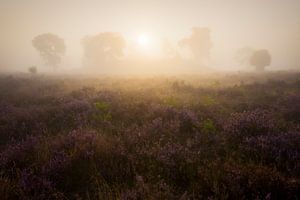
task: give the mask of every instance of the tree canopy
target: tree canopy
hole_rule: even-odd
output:
[[[44,60],[46,64],[55,68],[56,67],[61,63],[62,58],[64,55],[66,51],[66,47],[63,39],[58,36],[54,34],[48,33],[44,34],[42,34],[37,36],[33,39],[32,44],[36,50],[40,53],[41,56]]]

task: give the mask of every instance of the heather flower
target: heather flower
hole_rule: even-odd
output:
[[[244,139],[250,137],[262,135],[266,135],[271,133],[276,132],[276,122],[271,112],[263,110],[253,110],[255,111],[251,111],[240,113],[235,113],[230,117],[228,121],[226,121],[224,125],[224,129],[225,133],[229,134],[228,137],[230,139]]]
[[[262,78],[247,74],[225,75],[223,79],[204,77],[199,78],[187,77],[184,84],[177,78],[113,79],[109,77],[89,78],[78,78],[44,77],[29,78],[24,77],[8,78],[0,77],[0,197],[31,199],[254,199],[297,199],[299,187],[299,140],[298,106],[299,74],[284,74],[271,73]],[[266,79],[276,79],[279,77],[286,82],[262,82]],[[210,87],[213,81],[221,83],[223,87]],[[244,84],[238,86],[242,79]]]
[[[62,195],[58,192],[57,191],[51,182],[45,178],[41,176],[36,175],[29,169],[24,169],[21,173],[20,175],[19,184],[23,198],[28,199],[37,199],[35,200],[44,199],[64,199]]]
[[[299,94],[297,95],[291,95],[285,96],[276,103],[274,107],[276,107],[274,108],[283,115],[286,120],[292,121],[299,122],[300,118],[300,96]]]
[[[20,142],[14,142],[6,147],[5,150],[0,153],[0,168],[3,169],[11,170],[13,168],[22,168],[31,164],[32,163],[29,163],[34,161],[34,154],[35,154],[38,147],[39,139],[39,138],[31,136]]]
[[[49,161],[49,162],[45,164],[42,168],[42,173],[46,175],[47,176],[57,177],[58,176],[67,168],[70,163],[70,156],[66,155],[66,153],[64,152],[58,152],[56,153],[55,153]]]
[[[247,159],[252,159],[264,163],[277,166],[277,168],[282,170],[288,173],[297,174],[300,169],[299,159],[300,161],[300,150],[299,146],[300,142],[300,132],[295,132],[291,131],[289,132],[276,134],[272,135],[260,136],[256,138],[248,138],[240,145],[240,149],[244,152]]]

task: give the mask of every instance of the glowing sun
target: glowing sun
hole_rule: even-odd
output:
[[[150,41],[150,39],[148,35],[142,34],[138,36],[138,43],[140,46],[145,47],[149,45]]]

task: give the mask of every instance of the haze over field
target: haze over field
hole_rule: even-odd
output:
[[[104,200],[252,200],[299,200],[300,174],[300,0],[0,0],[0,199],[7,200]]]
[[[239,50],[248,47],[254,50],[267,49],[271,57],[270,70],[287,69],[300,69],[300,0],[226,0],[188,0],[184,1],[174,0],[91,0],[87,1],[81,0],[28,0],[24,1],[14,0],[0,0],[0,25],[1,29],[0,46],[0,70],[27,71],[29,66],[37,66],[39,72],[49,69],[32,44],[32,40],[39,35],[47,33],[55,34],[64,40],[66,50],[59,65],[61,71],[71,71],[75,69],[80,69],[88,72],[95,69],[106,72],[111,72],[111,66],[117,66],[114,71],[143,72],[152,71],[157,72],[164,71],[189,71],[197,69],[236,70],[250,70],[254,69],[243,63],[237,62],[236,55]],[[101,60],[95,61],[91,57],[87,60],[87,49],[91,48],[83,44],[83,40],[103,33],[111,33],[118,34],[123,41],[122,45],[104,48],[111,48],[109,62],[105,63],[101,57],[98,48],[94,52],[94,56]],[[106,44],[112,44],[108,40],[116,41],[109,36],[106,39]],[[120,51],[113,56],[112,51]]]

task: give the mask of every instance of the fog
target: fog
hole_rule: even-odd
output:
[[[237,62],[236,58],[239,50],[249,46],[253,51],[267,50],[271,57],[271,64],[265,68],[269,70],[279,70],[300,69],[300,0],[294,0],[208,0],[188,0],[184,1],[174,0],[88,0],[28,0],[24,1],[12,0],[0,0],[0,25],[1,29],[0,46],[0,71],[8,71],[27,72],[29,67],[36,66],[39,72],[53,71],[40,52],[32,44],[33,39],[38,35],[51,33],[63,39],[66,50],[64,54],[57,57],[61,62],[55,71],[64,72],[126,72],[130,73],[141,72],[191,72],[205,70],[255,70],[245,62]],[[118,35],[119,40],[110,36],[113,34]]]

